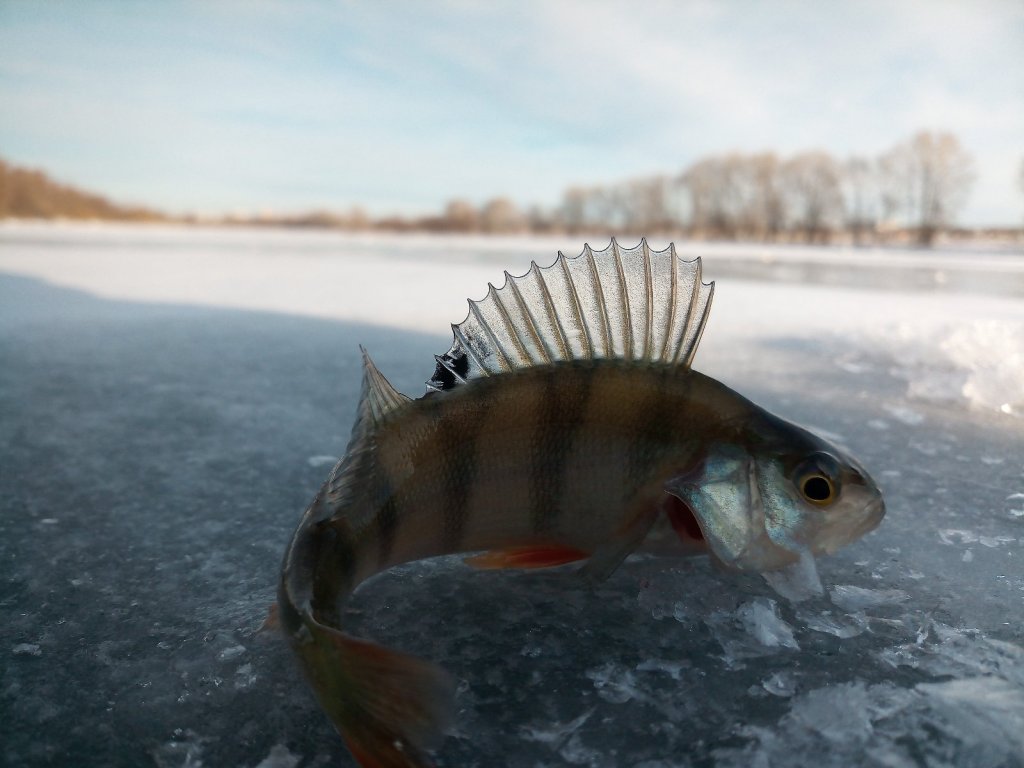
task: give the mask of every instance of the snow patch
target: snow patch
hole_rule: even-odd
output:
[[[873,343],[889,350],[896,362],[894,373],[907,382],[907,393],[911,398],[936,403],[965,401],[971,408],[1024,417],[1024,321],[1006,318],[988,318],[929,328],[918,323],[904,322],[873,335]]]

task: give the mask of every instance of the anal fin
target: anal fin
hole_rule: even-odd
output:
[[[511,547],[493,550],[467,558],[465,562],[472,567],[480,569],[497,569],[516,568],[527,569],[551,567],[590,558],[590,553],[576,548],[558,544],[543,544]]]

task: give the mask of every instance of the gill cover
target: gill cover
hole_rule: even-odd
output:
[[[768,496],[764,495],[757,461],[742,447],[726,443],[715,443],[709,447],[706,457],[692,470],[672,478],[666,483],[665,490],[685,503],[696,518],[713,556],[729,567],[742,570],[757,571],[775,570],[796,563],[806,548],[794,535],[800,521],[791,519],[796,511],[768,490]]]

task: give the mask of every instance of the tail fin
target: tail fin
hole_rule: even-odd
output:
[[[431,765],[424,752],[439,744],[449,719],[454,690],[450,677],[442,669],[425,661],[360,640],[315,622],[309,640],[298,647],[309,677],[321,703],[359,764],[365,768],[426,768]]]

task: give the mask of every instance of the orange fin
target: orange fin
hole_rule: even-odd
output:
[[[466,559],[466,563],[474,568],[487,569],[523,568],[525,569],[551,567],[590,558],[590,553],[573,547],[555,544],[510,547],[486,552]]]
[[[450,717],[454,692],[452,681],[443,670],[425,661],[354,638],[326,626],[311,621],[311,640],[297,646],[306,663],[307,674],[322,705],[343,737],[350,751],[362,768],[428,768],[432,764],[425,752],[439,744]]]

